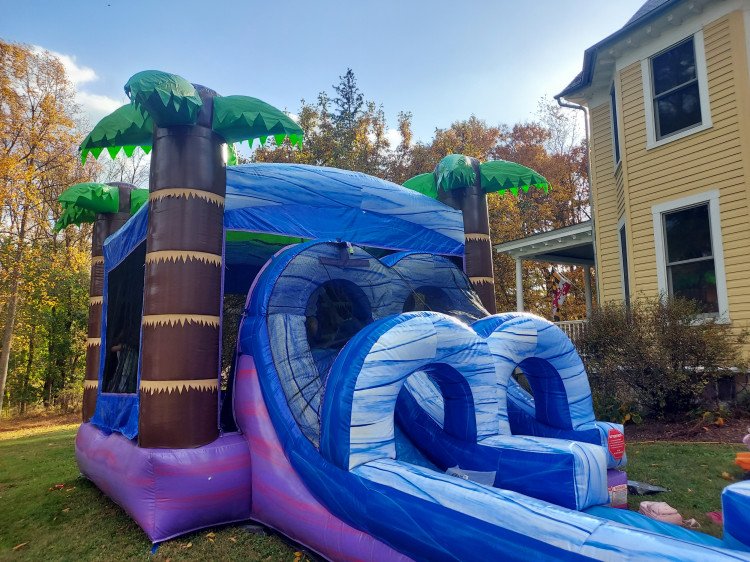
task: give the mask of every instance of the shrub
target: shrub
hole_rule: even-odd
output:
[[[743,368],[742,346],[747,338],[746,332],[701,316],[701,309],[697,303],[683,299],[663,298],[635,299],[627,309],[623,303],[608,303],[595,310],[585,331],[578,343],[583,359],[590,374],[595,406],[603,417],[615,418],[617,412],[624,417],[637,411],[662,418],[673,418],[689,412],[702,404],[704,390],[732,368]]]

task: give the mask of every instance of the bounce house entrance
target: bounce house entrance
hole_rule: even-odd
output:
[[[144,277],[143,271],[147,245],[143,242],[138,246],[116,267],[109,273],[107,284],[108,300],[106,322],[106,336],[104,340],[106,347],[103,377],[103,392],[110,393],[132,394],[136,392],[138,385],[138,364],[143,303]]]

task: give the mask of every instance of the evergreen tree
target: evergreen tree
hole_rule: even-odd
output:
[[[363,113],[362,109],[365,104],[363,95],[357,85],[357,81],[352,68],[347,68],[346,74],[339,77],[340,83],[332,86],[338,96],[333,100],[335,108],[331,116],[335,125],[345,132],[350,132],[354,130],[359,119]]]

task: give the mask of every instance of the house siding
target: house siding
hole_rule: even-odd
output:
[[[619,242],[617,230],[618,215],[617,210],[617,183],[614,176],[614,163],[611,115],[609,102],[591,109],[591,163],[592,183],[595,187],[594,221],[596,226],[595,233],[598,290],[600,301],[622,298],[620,274]]]
[[[656,296],[658,290],[652,209],[653,205],[716,189],[720,192],[721,228],[730,319],[737,326],[750,326],[750,252],[747,247],[750,230],[750,192],[748,185],[750,142],[750,92],[743,17],[741,11],[735,11],[703,27],[712,126],[708,129],[647,150],[647,138],[642,70],[640,60],[622,69],[615,75],[619,94],[622,162],[616,173],[612,161],[612,134],[609,102],[590,109],[592,179],[595,208],[598,275],[602,302],[622,299],[617,222],[624,217],[628,239],[631,296]]]

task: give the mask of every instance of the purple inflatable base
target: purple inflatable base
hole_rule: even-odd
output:
[[[206,527],[251,519],[251,462],[248,444],[242,435],[236,434],[225,435],[205,446],[192,449],[144,449],[117,433],[107,435],[89,423],[83,423],[78,430],[75,445],[76,458],[82,474],[90,480],[105,494],[126,511],[155,543]]]

